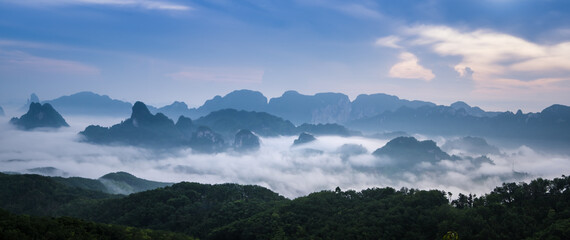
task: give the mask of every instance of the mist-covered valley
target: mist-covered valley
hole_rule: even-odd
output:
[[[96,179],[108,173],[122,171],[130,173],[140,178],[162,182],[234,183],[260,185],[291,199],[322,190],[331,190],[336,188],[360,190],[372,187],[435,189],[451,192],[456,196],[460,193],[484,194],[505,182],[525,181],[539,177],[555,178],[570,172],[570,156],[558,153],[550,153],[522,145],[515,146],[481,138],[466,138],[476,141],[461,141],[464,136],[448,137],[410,134],[419,141],[432,140],[451,157],[447,158],[412,162],[402,165],[393,157],[372,154],[398,136],[383,136],[363,134],[352,136],[316,135],[315,141],[299,145],[292,145],[298,135],[267,137],[260,137],[260,146],[258,150],[243,153],[229,149],[223,152],[205,153],[195,151],[190,148],[164,148],[160,149],[137,146],[95,144],[87,142],[79,133],[90,125],[110,126],[124,120],[120,117],[82,116],[64,116],[70,127],[54,129],[42,128],[31,131],[21,131],[11,124],[8,117],[0,117],[0,159],[3,172],[32,173],[45,175],[69,177],[75,176]]]

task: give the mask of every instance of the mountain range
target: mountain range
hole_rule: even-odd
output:
[[[212,112],[225,109],[232,109],[249,111],[266,112],[288,120],[297,125],[308,123],[316,124],[321,123],[344,123],[348,121],[365,117],[370,117],[383,112],[396,109],[403,106],[414,108],[426,105],[435,107],[433,103],[421,101],[411,101],[400,99],[398,97],[384,94],[360,95],[352,103],[346,94],[338,93],[318,93],[314,95],[304,95],[294,91],[286,91],[282,96],[274,98],[268,100],[261,92],[249,90],[237,90],[222,96],[216,96],[197,108],[189,108],[187,103],[176,101],[171,104],[159,108],[147,106],[152,113],[160,112],[172,119],[176,119],[181,115],[194,119],[205,116]],[[113,99],[105,95],[101,95],[91,92],[80,92],[67,96],[63,96],[52,100],[44,101],[44,103],[49,103],[65,115],[92,115],[127,116],[132,105],[131,103]]]
[[[184,102],[178,102],[159,108],[146,106],[149,114],[160,115],[165,127],[170,129],[168,135],[176,132],[175,142],[188,137],[180,136],[174,128],[174,121],[167,123],[167,119],[176,119],[184,115],[192,123],[193,129],[187,130],[191,133],[201,126],[207,126],[212,131],[219,134],[228,143],[233,141],[236,133],[242,129],[247,129],[260,136],[296,135],[302,132],[309,132],[313,134],[352,135],[360,135],[355,129],[367,135],[382,134],[389,132],[400,132],[447,136],[475,136],[505,140],[515,139],[518,143],[534,145],[541,147],[561,148],[570,140],[570,107],[556,104],[536,113],[508,112],[488,112],[460,101],[447,106],[421,101],[411,101],[384,94],[359,95],[352,103],[345,94],[337,93],[320,93],[313,95],[304,95],[294,91],[287,91],[280,97],[269,99],[259,92],[248,90],[236,90],[224,96],[217,96],[197,108],[189,108]],[[130,103],[111,99],[110,97],[89,92],[82,92],[43,102],[52,104],[65,115],[79,114],[128,116],[128,109],[133,108]],[[100,128],[91,127],[92,138],[98,134],[104,135]],[[40,100],[34,95],[30,99]],[[97,142],[96,136],[92,141]],[[159,135],[164,133],[154,132]]]

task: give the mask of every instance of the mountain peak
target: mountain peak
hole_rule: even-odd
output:
[[[139,118],[144,119],[152,116],[148,108],[143,102],[138,101],[133,105],[132,110],[131,119],[137,119]]]
[[[23,115],[19,118],[12,118],[11,123],[19,127],[27,130],[40,127],[51,127],[56,128],[69,126],[63,118],[49,103],[41,104],[37,102],[32,102],[27,113]]]
[[[388,142],[386,145],[373,152],[373,155],[378,156],[386,156],[391,158],[396,161],[400,166],[405,166],[422,162],[436,162],[443,159],[452,159],[452,157],[440,149],[433,140],[418,141],[415,137],[398,137]]]
[[[454,108],[455,109],[469,109],[472,107],[466,103],[462,101],[457,101],[450,105],[450,107]]]

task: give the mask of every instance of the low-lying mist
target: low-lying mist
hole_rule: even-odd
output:
[[[296,136],[271,138],[261,138],[261,147],[259,151],[243,154],[230,151],[216,154],[198,154],[189,149],[174,149],[159,151],[135,147],[95,145],[81,142],[78,133],[91,123],[106,126],[116,123],[118,119],[66,118],[71,127],[54,130],[20,131],[11,126],[7,117],[0,117],[0,171],[28,173],[47,168],[55,175],[97,178],[111,172],[124,171],[144,179],[166,182],[176,182],[185,181],[205,183],[226,183],[253,184],[263,186],[289,198],[299,197],[319,190],[331,190],[335,188],[360,190],[371,187],[380,187],[436,189],[457,193],[473,193],[479,195],[488,192],[505,181],[522,181],[538,177],[553,178],[570,172],[570,156],[539,153],[528,147],[500,148],[500,153],[486,155],[492,161],[476,162],[471,159],[480,156],[463,149],[444,149],[450,154],[462,156],[464,160],[443,160],[433,163],[425,162],[403,168],[394,166],[394,159],[380,158],[371,155],[376,149],[385,145],[389,140],[355,137],[319,136],[316,141],[299,146],[291,147]],[[435,136],[434,140],[441,147],[448,139]],[[415,136],[420,139],[429,139],[429,137]]]

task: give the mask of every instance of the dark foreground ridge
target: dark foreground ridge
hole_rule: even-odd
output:
[[[16,214],[31,214],[35,216],[70,216],[74,218],[43,218],[12,215],[0,210],[0,228],[17,230],[0,232],[1,237],[34,235],[42,228],[20,227],[24,220],[28,226],[42,226],[54,224],[55,228],[86,225],[86,231],[99,224],[88,221],[181,233],[202,239],[440,239],[449,231],[458,232],[460,239],[568,239],[570,235],[570,177],[563,176],[552,180],[537,179],[527,183],[506,183],[483,196],[458,194],[450,202],[451,194],[436,190],[373,188],[357,191],[350,190],[320,191],[290,201],[269,190],[258,186],[227,184],[214,185],[182,182],[171,186],[124,196],[108,194],[67,185],[53,178],[34,175],[10,175],[0,174],[0,208]],[[102,230],[98,233],[107,236],[115,231],[123,231],[112,225],[100,225],[114,231]],[[142,231],[131,229],[131,233]]]

